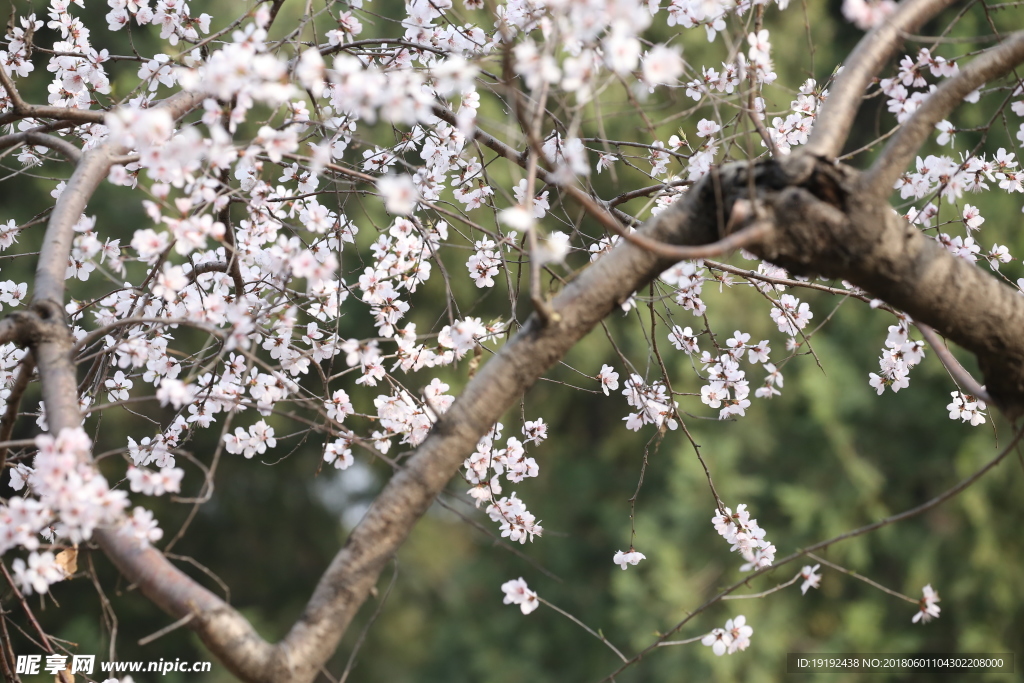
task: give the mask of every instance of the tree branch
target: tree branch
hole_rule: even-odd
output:
[[[10,315],[0,320],[0,344],[6,344],[18,340],[21,335],[24,326],[23,319],[14,315]]]
[[[963,101],[964,97],[986,83],[1006,75],[1024,61],[1024,31],[1018,31],[996,46],[980,54],[956,75],[943,82],[936,91],[929,96],[891,139],[862,180],[864,191],[884,200],[891,194],[894,184],[912,160],[920,147],[935,130],[935,126]]]
[[[992,399],[972,375],[968,373],[947,348],[932,328],[922,322],[916,322],[915,324],[955,382],[968,394],[978,398],[987,403],[992,403]]]
[[[0,476],[2,476],[6,463],[9,448],[5,444],[10,440],[20,409],[21,400],[32,378],[35,368],[35,363],[30,350],[21,361],[17,376],[8,396],[6,410],[0,421]]]
[[[106,113],[102,111],[85,110],[45,105],[35,105],[26,103],[18,92],[13,82],[4,69],[0,69],[0,84],[7,93],[13,110],[0,116],[0,125],[6,125],[25,118],[47,118],[84,123],[102,123]]]
[[[282,643],[293,662],[302,663],[289,680],[310,681],[332,652],[387,562],[481,438],[511,405],[549,368],[618,305],[676,261],[625,241],[585,270],[550,303],[557,316],[544,326],[535,315],[477,374],[401,469],[392,477],[322,577],[303,614]],[[704,210],[714,196],[705,182],[649,222],[639,233],[646,239],[664,243],[706,244],[718,238],[718,228],[714,213]]]
[[[933,328],[977,356],[988,392],[997,406],[1012,419],[1024,412],[1024,340],[1019,331],[1024,328],[1024,296],[968,261],[953,255],[943,246],[896,214],[887,202],[862,192],[860,176],[855,170],[796,153],[777,166],[769,162],[753,166],[766,215],[776,224],[771,238],[750,249],[762,257],[800,275],[824,275],[847,280]],[[743,199],[747,168],[739,168],[725,180],[727,196]]]
[[[804,149],[811,154],[828,158],[835,158],[840,154],[849,134],[864,95],[872,80],[901,44],[903,34],[916,32],[920,26],[954,2],[954,0],[903,0],[894,14],[863,37],[845,63],[817,117],[808,142]]]
[[[63,317],[64,275],[74,235],[73,229],[96,188],[106,176],[113,159],[127,151],[113,141],[86,152],[76,168],[50,216],[39,259],[30,310],[35,317],[32,343],[38,365],[49,426],[52,433],[81,425],[75,366],[71,357],[73,341]],[[191,625],[207,646],[232,672],[246,680],[261,680],[275,654],[273,647],[261,639],[245,618],[219,598],[175,567],[157,550],[149,546],[140,549],[138,542],[121,535],[112,529],[97,529],[93,536],[120,571],[160,608],[178,619],[195,613]],[[176,120],[201,103],[201,98],[191,93],[180,92],[156,106],[168,108]],[[0,339],[15,335],[16,322],[0,321]]]
[[[81,157],[81,151],[70,143],[58,137],[34,131],[26,131],[21,133],[11,134],[0,137],[0,149],[6,149],[21,144],[27,144],[49,148],[60,153],[69,161],[77,164]]]

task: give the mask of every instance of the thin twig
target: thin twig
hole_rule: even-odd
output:
[[[744,599],[761,598],[786,588],[794,584],[802,577],[802,573],[797,573],[793,578],[788,581],[766,590],[758,593],[749,594],[729,595],[723,596],[722,600],[731,600]]]
[[[919,601],[896,591],[890,589],[858,573],[828,561],[808,551],[806,555],[812,559],[835,570],[864,582],[881,591],[904,600],[913,604],[918,604]]]
[[[596,638],[602,642],[608,647],[624,662],[628,661],[626,657],[602,634],[596,632],[574,616],[558,607],[545,599],[538,597],[538,601],[566,617],[581,627]]]
[[[145,646],[161,637],[170,633],[179,628],[188,624],[195,617],[195,613],[190,613],[169,625],[162,628],[146,637],[142,638],[138,641],[138,646]]]
[[[11,436],[20,410],[21,400],[26,389],[31,381],[35,368],[35,364],[32,353],[28,351],[21,362],[17,377],[8,397],[6,410],[0,421],[0,475],[6,465],[6,460],[9,449],[8,444]]]
[[[798,550],[769,566],[758,569],[743,579],[738,581],[704,602],[667,632],[660,635],[656,641],[635,655],[601,681],[614,681],[617,676],[628,667],[642,659],[698,615],[748,583],[751,579],[767,573],[816,551],[826,548],[837,543],[919,515],[954,497],[970,486],[1005,459],[1016,447],[1024,435],[1024,429],[1018,431],[1008,445],[992,459],[972,474],[954,486],[922,504],[899,513]]]

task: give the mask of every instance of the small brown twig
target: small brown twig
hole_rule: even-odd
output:
[[[0,420],[0,476],[6,465],[6,460],[9,449],[6,443],[10,440],[20,409],[21,399],[31,380],[35,369],[35,364],[33,354],[29,350],[22,360],[18,374],[7,400],[6,412]]]

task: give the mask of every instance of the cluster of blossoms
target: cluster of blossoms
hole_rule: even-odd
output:
[[[1014,154],[1000,147],[990,160],[983,152],[973,156],[963,162],[958,162],[947,156],[928,155],[924,158],[917,157],[914,171],[903,174],[896,182],[894,188],[899,190],[901,197],[917,199],[937,195],[945,198],[951,204],[959,200],[965,191],[975,193],[990,189],[989,183],[993,183],[1006,192],[1024,192],[1023,180]],[[938,208],[929,202],[923,209],[908,211],[908,218],[919,224],[926,224],[938,215]],[[969,214],[964,221],[968,231],[976,231],[984,220],[978,221],[975,216]]]
[[[23,594],[30,594],[35,593],[42,594],[49,591],[49,586],[66,578],[66,572],[57,561],[54,553],[48,551],[40,553],[34,551],[29,554],[27,562],[21,558],[15,558],[12,563],[13,577]]]
[[[750,407],[749,394],[749,384],[744,370],[740,369],[739,362],[745,357],[750,364],[762,364],[768,372],[764,385],[755,391],[755,396],[766,398],[782,393],[775,387],[783,386],[783,376],[769,360],[770,348],[768,340],[762,340],[757,344],[749,344],[750,334],[736,330],[733,337],[727,341],[727,350],[716,358],[704,350],[700,359],[710,384],[701,388],[701,401],[712,408],[720,408],[719,419],[726,419],[732,416],[744,416],[746,408]],[[679,335],[686,339],[692,339],[692,333],[687,335],[687,328]]]
[[[787,115],[785,119],[778,117],[773,118],[771,124],[767,129],[777,149],[782,153],[789,153],[793,147],[805,144],[808,139],[819,109],[821,105],[828,97],[828,89],[823,89],[819,92],[817,82],[813,79],[807,79],[800,87],[796,100],[791,101],[790,106],[792,113]]]
[[[536,536],[542,536],[543,529],[536,517],[528,511],[514,491],[510,497],[504,497],[492,503],[486,508],[486,512],[492,521],[499,524],[502,537],[507,537],[510,541],[524,543],[528,539],[532,542]]]
[[[814,315],[809,308],[809,304],[789,294],[783,294],[770,313],[772,320],[777,324],[779,331],[791,337],[797,336],[800,330],[804,329]]]
[[[700,352],[698,336],[690,327],[682,328],[676,325],[671,328],[668,338],[676,349],[692,355],[700,353],[700,361],[709,383],[701,388],[701,401],[712,408],[720,409],[719,418],[726,419],[732,416],[744,416],[749,404],[749,382],[746,378],[746,372],[740,368],[740,362],[745,358],[751,364],[762,364],[767,373],[764,385],[754,391],[757,398],[769,398],[781,393],[778,388],[783,385],[783,376],[773,363],[769,362],[771,348],[768,340],[762,340],[756,344],[749,344],[751,335],[737,330],[727,342],[724,352],[715,357],[706,351]]]
[[[490,239],[482,239],[475,242],[475,253],[468,259],[466,266],[475,285],[479,288],[489,288],[495,286],[494,276],[498,275],[502,262],[501,254],[494,241]]]
[[[268,448],[276,448],[277,442],[274,433],[274,428],[269,426],[264,420],[260,420],[249,427],[247,431],[241,427],[236,428],[234,434],[225,434],[224,438],[225,448],[229,453],[242,455],[249,460],[256,455],[266,453]]]
[[[640,375],[633,374],[624,383],[623,395],[629,405],[637,411],[622,419],[626,422],[626,428],[637,431],[646,424],[653,424],[660,428],[664,425],[673,430],[678,429],[678,424],[675,418],[678,404],[670,398],[667,387],[661,382],[656,381],[648,386]]]
[[[509,496],[496,499],[503,492],[500,480],[503,474],[509,482],[516,483],[539,475],[539,467],[534,458],[527,455],[526,444],[538,445],[547,438],[547,425],[540,419],[525,422],[522,429],[523,441],[515,437],[508,437],[504,448],[496,448],[504,427],[499,422],[478,442],[475,452],[464,461],[465,475],[468,482],[475,485],[467,491],[478,507],[482,503],[487,503],[486,512],[493,522],[499,524],[502,536],[523,543],[543,534],[543,529],[533,514],[528,511],[515,492]]]
[[[127,26],[133,17],[139,25],[154,24],[161,28],[160,38],[165,39],[172,45],[176,45],[181,38],[191,43],[199,40],[199,32],[209,33],[211,16],[204,13],[194,17],[190,16],[188,5],[178,0],[156,0],[156,7],[150,8],[148,0],[108,0],[108,4],[112,9],[107,15],[108,28],[112,31],[117,31]]]
[[[766,532],[758,524],[756,519],[751,519],[745,503],[737,507],[735,514],[728,506],[722,511],[716,510],[717,515],[711,519],[716,531],[731,544],[730,551],[739,551],[745,562],[740,568],[740,571],[750,571],[769,566],[774,562],[776,547],[765,539]]]
[[[960,420],[964,422],[968,422],[973,426],[977,426],[986,422],[986,417],[983,411],[987,408],[986,403],[976,397],[965,394],[959,390],[951,392],[952,402],[946,406],[951,420]]]
[[[933,77],[950,77],[959,73],[959,68],[955,61],[950,61],[941,56],[933,55],[928,48],[922,48],[915,59],[907,54],[900,62],[898,76],[891,78],[882,79],[879,84],[882,91],[889,99],[887,103],[888,110],[896,116],[898,122],[903,123],[915,112],[937,86],[928,84],[924,76],[926,68]],[[979,94],[975,91],[965,99],[969,102],[977,102]],[[940,130],[949,131],[948,122],[940,125]],[[912,92],[907,88],[928,88],[924,91]]]
[[[703,284],[706,279],[703,273],[703,267],[701,262],[682,261],[661,274],[660,279],[674,289],[674,301],[685,310],[689,310],[695,316],[702,316],[707,309],[701,298]]]
[[[372,435],[378,449],[387,452],[392,437],[402,435],[401,443],[417,446],[425,439],[431,427],[441,414],[445,413],[454,401],[454,397],[444,394],[450,386],[435,378],[423,389],[423,401],[416,401],[408,392],[399,391],[391,395],[380,395],[374,400],[379,422],[384,431],[374,431]]]
[[[902,316],[897,325],[889,326],[883,354],[879,359],[880,374],[869,373],[869,383],[880,396],[888,385],[894,393],[909,386],[909,371],[924,358],[924,342],[909,339],[909,320]]]
[[[90,539],[97,527],[118,526],[119,532],[138,540],[141,544],[158,539],[163,534],[149,512],[137,507],[132,518],[125,520],[122,516],[128,505],[127,492],[110,489],[105,478],[88,462],[93,443],[81,428],[61,430],[57,437],[46,434],[35,437],[37,452],[31,466],[20,463],[13,468],[10,484],[15,491],[25,491],[24,495],[13,496],[0,506],[0,555],[19,546],[30,551],[27,564],[19,557],[13,563],[16,579],[25,592],[47,592],[49,585],[65,578],[65,573],[51,552],[37,553],[41,536],[51,542],[62,540],[76,545]],[[177,490],[181,475],[166,468],[159,476],[159,480],[144,483],[152,494],[158,485],[165,490]],[[131,474],[133,491],[142,479]]]
[[[129,466],[127,473],[131,491],[151,496],[160,496],[167,492],[179,493],[184,472],[181,468],[163,467],[157,472],[141,467]]]

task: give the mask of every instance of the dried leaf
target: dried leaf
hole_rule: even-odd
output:
[[[77,547],[73,547],[64,550],[58,553],[55,558],[56,563],[65,572],[65,576],[70,576],[77,572],[78,567],[77,563],[78,551]]]

